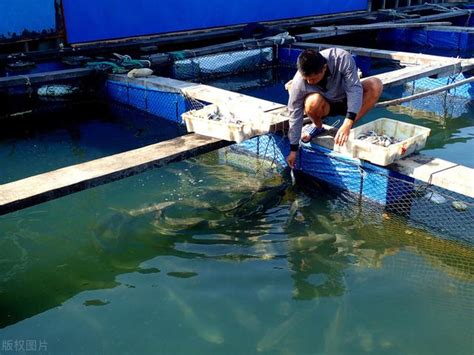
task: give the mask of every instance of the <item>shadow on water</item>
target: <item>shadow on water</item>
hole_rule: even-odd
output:
[[[435,268],[458,280],[474,280],[474,249],[453,241],[439,239],[422,230],[411,227],[401,217],[385,213],[381,207],[363,209],[352,196],[333,192],[325,186],[298,176],[298,186],[290,187],[286,177],[273,174],[266,177],[256,176],[216,162],[213,154],[181,164],[178,170],[172,166],[150,173],[152,183],[145,186],[143,178],[137,177],[121,182],[121,188],[106,186],[53,202],[3,217],[0,221],[3,236],[0,240],[0,327],[5,327],[60,305],[82,291],[113,288],[119,285],[116,279],[118,275],[131,272],[156,273],[158,269],[142,269],[139,264],[158,256],[171,256],[184,259],[204,259],[238,262],[245,260],[263,260],[286,259],[293,283],[293,298],[298,301],[324,297],[339,297],[348,292],[344,275],[350,267],[380,268],[386,257],[408,250],[422,256]],[[100,196],[100,189],[108,191],[106,203]],[[176,277],[196,277],[177,273]],[[159,184],[158,174],[165,179]],[[142,191],[132,186],[143,185]]]

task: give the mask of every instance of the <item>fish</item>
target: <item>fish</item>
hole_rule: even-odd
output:
[[[61,97],[70,96],[76,94],[80,92],[80,88],[75,86],[69,85],[45,85],[40,87],[37,91],[38,96],[43,97]]]
[[[128,214],[132,216],[138,216],[154,212],[155,213],[162,211],[162,210],[175,204],[175,201],[168,201],[166,202],[162,202],[157,204],[153,204],[149,206],[143,208],[135,209],[127,211]]]
[[[192,329],[197,336],[208,343],[215,344],[223,344],[225,340],[216,321],[213,323],[207,320],[207,317],[204,311],[201,311],[201,314],[196,313],[199,309],[198,307],[192,308],[190,304],[186,303],[184,299],[179,297],[177,293],[173,292],[170,288],[167,287],[168,299],[174,302],[181,313],[183,323]]]
[[[165,209],[173,205],[176,202],[163,202],[141,208],[128,210],[119,210],[111,209],[113,212],[101,219],[94,229],[95,242],[102,251],[109,253],[119,253],[125,251],[132,244],[143,235],[148,236],[153,229],[153,221],[160,217]]]
[[[461,201],[453,201],[452,203],[452,207],[457,211],[461,211],[459,212],[466,211],[468,209],[468,205],[465,203]]]
[[[275,185],[264,185],[253,193],[247,198],[242,199],[231,209],[221,211],[229,215],[238,218],[245,218],[264,213],[268,209],[277,205],[281,200],[286,190],[289,186],[289,182],[283,181],[282,183]]]
[[[358,135],[356,139],[365,141],[369,143],[385,147],[387,147],[393,144],[399,143],[401,141],[394,137],[383,134],[378,135],[375,131],[371,130],[369,131]]]
[[[431,192],[427,192],[423,197],[430,201],[437,204],[443,204],[447,202],[447,199],[440,194],[432,191]]]
[[[308,235],[294,238],[290,238],[289,242],[292,250],[311,250],[316,249],[321,246],[326,244],[330,245],[335,243],[337,239],[336,235],[331,234],[327,233],[317,234],[308,230]]]

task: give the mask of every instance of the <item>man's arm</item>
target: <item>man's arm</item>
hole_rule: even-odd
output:
[[[347,110],[346,117],[343,124],[338,131],[335,137],[335,143],[342,146],[347,141],[350,131],[355,120],[358,119],[357,115],[361,108],[363,99],[363,89],[357,71],[357,67],[351,54],[348,53],[343,56],[343,62],[341,66],[341,71],[343,75],[343,84],[346,92],[347,102]]]
[[[287,159],[287,164],[293,169],[296,157],[296,153],[299,148],[299,141],[300,141],[304,118],[304,100],[305,96],[303,91],[301,88],[301,78],[297,78],[296,74],[293,82],[289,91],[289,96],[288,107],[290,115],[289,120],[289,127],[288,136],[290,143],[290,153]]]

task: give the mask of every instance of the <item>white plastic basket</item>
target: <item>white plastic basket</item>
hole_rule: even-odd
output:
[[[430,129],[424,127],[387,118],[381,118],[374,121],[352,129],[351,130],[348,141],[343,147],[335,146],[335,150],[353,157],[369,161],[377,165],[386,166],[397,160],[407,156],[423,148],[430,133]],[[361,134],[369,131],[374,131],[379,135],[386,135],[392,137],[400,141],[387,147],[376,145],[364,140],[355,139]]]
[[[234,141],[238,143],[261,134],[265,133],[261,123],[265,121],[264,113],[242,107],[236,112],[212,104],[206,106],[202,109],[189,111],[182,114],[182,117],[186,125],[188,132],[194,132],[203,135],[230,141]],[[222,120],[213,120],[209,119],[209,115],[216,111],[216,108],[220,110]],[[231,123],[228,116],[232,116],[232,121]]]

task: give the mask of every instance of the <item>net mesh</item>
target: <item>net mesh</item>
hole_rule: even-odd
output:
[[[231,51],[208,55],[180,59],[179,54],[175,54],[175,57],[171,72],[171,76],[176,79],[183,80],[197,81],[205,79],[227,76],[231,73],[240,73],[252,71],[272,66],[274,63],[274,49],[271,47],[260,48],[236,51]]]
[[[469,112],[471,103],[471,94],[474,93],[474,84],[470,83],[453,88],[440,93],[431,95],[406,102],[401,105],[390,109],[393,110],[402,111],[409,114],[415,114],[431,118],[437,118],[443,120],[449,118],[457,118]],[[412,95],[422,93],[429,90],[435,89],[461,81],[466,79],[465,75],[461,74],[457,74],[452,76],[435,79],[431,78],[423,78],[410,82],[405,85],[405,95]]]
[[[416,228],[422,228],[444,239],[470,244],[474,244],[474,199],[468,196],[444,189],[427,182],[416,180],[402,175],[394,176],[387,170],[377,168],[373,169],[364,164],[360,165],[355,161],[339,158],[332,153],[330,159],[352,167],[353,173],[346,178],[356,180],[354,184],[350,192],[357,201],[357,211],[352,211],[368,222],[373,218],[389,220],[393,218],[404,220],[407,226],[412,226]],[[324,183],[333,184],[336,179],[330,177]],[[341,189],[341,185],[333,187]],[[358,190],[353,187],[359,185]],[[408,236],[411,232],[407,230]]]
[[[401,232],[408,238],[418,229],[446,240],[469,245],[474,245],[474,199],[468,196],[444,189],[434,185],[430,181],[424,182],[366,163],[335,154],[333,152],[320,150],[310,152],[311,158],[302,157],[312,148],[305,147],[300,155],[300,162],[296,182],[303,187],[312,185],[311,179],[328,186],[328,189],[349,196],[352,203],[340,206],[341,209],[351,208],[350,214],[367,223],[373,222],[377,225],[384,225],[394,220],[405,227]],[[285,158],[289,151],[288,139],[282,134],[278,133],[253,138],[242,143],[225,148],[221,153],[222,158],[228,163],[256,171],[263,169],[283,172],[286,168]],[[316,161],[315,165],[306,164],[307,160]]]
[[[106,86],[106,90],[109,98],[116,101],[136,108],[157,116],[174,122],[181,123],[181,114],[193,108],[190,101],[185,98],[180,92],[176,92],[161,90],[155,87],[151,87],[135,85],[128,81],[121,82],[108,80]]]

